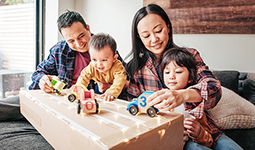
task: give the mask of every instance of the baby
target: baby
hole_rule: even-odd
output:
[[[93,35],[88,45],[89,49],[89,53],[91,58],[91,61],[89,65],[83,69],[80,75],[77,80],[77,84],[83,84],[86,88],[92,78],[95,82],[107,83],[112,85],[100,96],[105,99],[104,100],[108,101],[112,101],[113,100],[119,96],[126,82],[126,71],[124,67],[121,62],[117,60],[118,56],[118,54],[116,54],[116,50],[117,46],[115,41],[110,35],[101,33],[102,34],[99,34]]]

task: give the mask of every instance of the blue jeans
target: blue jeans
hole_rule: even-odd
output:
[[[242,148],[235,142],[224,134],[222,134],[220,138],[217,140],[216,145],[214,149],[215,150],[243,150],[243,148]],[[188,140],[190,141],[187,141],[183,149],[186,150],[210,150],[212,149],[205,146],[194,142],[190,139]]]

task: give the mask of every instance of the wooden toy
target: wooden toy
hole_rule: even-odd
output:
[[[150,117],[154,117],[158,113],[158,109],[152,106],[149,106],[147,101],[147,97],[155,92],[150,91],[147,91],[142,94],[136,99],[134,99],[127,105],[127,109],[131,115],[135,115],[139,113],[147,113]]]
[[[60,90],[61,92],[62,90],[66,85],[67,84],[63,81],[59,81],[55,79],[52,79],[51,82],[53,86],[54,89],[53,92],[57,92],[55,93],[60,94]]]
[[[83,114],[84,113],[98,113],[99,105],[95,99],[95,95],[93,90],[87,91],[83,89],[81,89],[80,97],[81,98],[77,100],[78,105],[77,108],[77,112],[79,115],[82,109]]]
[[[81,90],[83,89],[83,90],[87,91],[87,89],[84,85],[80,84],[77,84],[73,85],[69,90],[68,88],[66,92],[67,96],[67,97],[70,102],[74,102],[75,100],[80,99]]]

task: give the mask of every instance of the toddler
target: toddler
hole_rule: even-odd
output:
[[[164,84],[171,90],[179,90],[184,89],[196,83],[196,63],[195,59],[192,54],[187,51],[186,49],[182,48],[173,48],[168,50],[163,54],[162,59],[160,66],[161,71],[164,79]],[[183,111],[184,117],[185,118],[184,123],[184,127],[185,129],[184,134],[186,133],[193,141],[206,146],[210,148],[211,147],[213,143],[213,139],[211,135],[212,131],[210,127],[207,122],[207,118],[204,111],[202,118],[194,118],[196,117],[189,115],[184,109],[184,107],[185,106],[181,105],[175,109],[180,113],[180,109],[184,110]]]

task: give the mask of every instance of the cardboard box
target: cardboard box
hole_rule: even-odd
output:
[[[98,100],[100,111],[98,114],[87,114],[77,115],[77,103],[72,103],[67,100],[66,96],[59,96],[54,93],[50,94],[39,90],[30,91],[26,90],[22,90],[20,93],[20,98],[21,112],[29,121],[44,137],[55,149],[67,150],[84,149],[94,150],[107,149],[113,149],[111,150],[119,149],[123,150],[142,149],[150,150],[151,149],[163,150],[167,149],[176,150],[183,149],[183,115],[171,112],[167,113],[159,112],[158,117],[151,118],[146,114],[140,114],[136,116],[130,115],[126,108],[128,102],[123,100],[117,100],[110,102],[105,102],[101,100]]]

